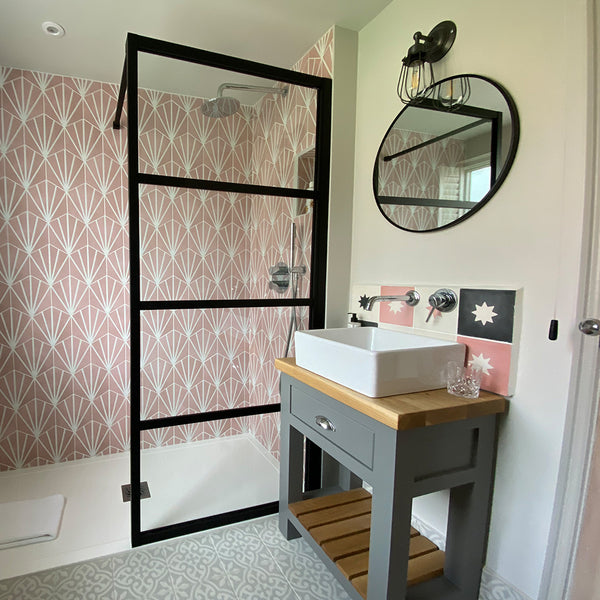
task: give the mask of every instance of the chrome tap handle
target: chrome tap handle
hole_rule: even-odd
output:
[[[446,288],[441,288],[429,297],[429,305],[432,307],[426,320],[428,322],[436,309],[442,312],[449,312],[455,309],[458,302],[458,298],[456,294],[453,290]]]

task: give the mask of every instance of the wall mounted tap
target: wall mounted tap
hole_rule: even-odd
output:
[[[453,290],[446,288],[441,288],[429,297],[428,301],[431,309],[425,322],[429,322],[432,315],[435,310],[442,312],[450,312],[456,308],[458,302],[458,298],[456,294]]]
[[[409,306],[416,306],[420,300],[420,294],[415,290],[410,290],[404,295],[390,295],[374,296],[370,297],[362,296],[359,302],[360,306],[370,312],[376,302],[389,301],[404,301]]]

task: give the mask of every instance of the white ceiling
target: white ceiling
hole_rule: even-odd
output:
[[[291,67],[333,24],[359,31],[392,0],[64,0],[0,0],[0,65],[86,78],[104,82],[119,83],[123,64],[126,33],[130,32],[286,68]],[[41,25],[43,21],[55,21],[66,29],[64,38],[53,38],[43,33]],[[195,95],[215,96],[217,78],[210,82],[210,90]],[[232,77],[220,74],[221,80],[232,81]]]

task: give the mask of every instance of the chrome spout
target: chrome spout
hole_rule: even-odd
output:
[[[419,293],[415,290],[410,290],[404,295],[390,295],[374,296],[367,298],[366,304],[364,308],[368,311],[372,310],[375,303],[385,301],[404,301],[409,306],[415,306],[419,303],[420,297]]]

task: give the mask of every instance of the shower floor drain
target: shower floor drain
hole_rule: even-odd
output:
[[[131,502],[131,484],[125,484],[121,486],[123,502]],[[146,499],[151,497],[148,484],[147,482],[140,482],[140,499]]]

